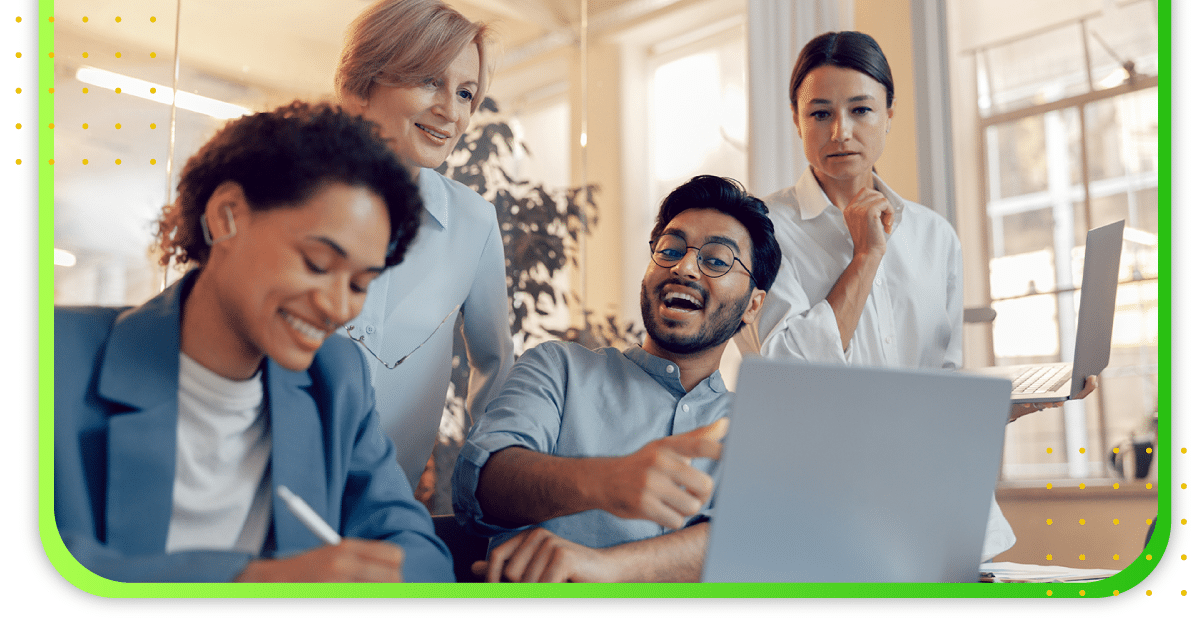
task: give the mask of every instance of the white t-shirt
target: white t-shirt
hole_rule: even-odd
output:
[[[166,544],[166,552],[190,550],[234,550],[259,555],[264,544],[271,508],[269,467],[271,448],[271,434],[263,394],[262,371],[244,382],[227,379],[209,370],[181,352],[180,365],[176,466],[171,515]]]

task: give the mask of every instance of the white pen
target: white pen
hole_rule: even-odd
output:
[[[319,516],[303,499],[296,495],[283,485],[278,485],[277,490],[278,495],[297,519],[312,533],[329,545],[338,545],[342,540],[338,533]]]

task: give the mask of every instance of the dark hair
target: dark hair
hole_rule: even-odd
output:
[[[773,223],[767,215],[769,210],[761,200],[749,194],[740,183],[733,179],[709,175],[699,175],[678,187],[663,199],[650,240],[656,241],[671,220],[686,210],[711,208],[731,216],[742,224],[750,235],[752,246],[752,277],[757,288],[768,291],[773,284],[781,263],[781,250],[776,240]]]
[[[827,32],[810,40],[800,52],[793,69],[790,83],[789,96],[793,112],[798,111],[797,92],[805,77],[813,70],[820,67],[831,66],[855,70],[870,77],[884,86],[886,91],[886,107],[891,108],[894,96],[894,84],[888,62],[878,43],[869,35],[856,31]]]
[[[377,125],[327,104],[309,104],[297,101],[273,111],[252,114],[229,122],[188,161],[182,171],[175,203],[164,209],[158,223],[156,238],[163,253],[159,261],[166,266],[173,256],[179,265],[191,261],[204,265],[212,248],[204,240],[199,221],[211,196],[219,185],[231,181],[240,185],[252,212],[302,204],[331,182],[366,187],[383,199],[388,211],[391,236],[385,265],[398,265],[419,228],[423,206],[415,182],[379,134]]]

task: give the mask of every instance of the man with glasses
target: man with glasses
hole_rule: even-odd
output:
[[[459,520],[477,533],[494,537],[488,561],[474,567],[490,581],[697,581],[702,567],[714,483],[711,475],[720,454],[731,398],[717,369],[727,341],[746,323],[754,321],[779,268],[780,252],[766,207],[733,180],[699,175],[664,198],[651,237],[651,259],[642,283],[641,308],[647,335],[641,347],[592,351],[576,344],[550,341],[524,353],[464,445],[454,473],[454,507]]]

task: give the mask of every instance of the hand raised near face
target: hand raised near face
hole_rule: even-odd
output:
[[[719,459],[722,448],[721,441],[728,429],[729,419],[723,418],[713,423],[691,431],[653,441],[629,456],[601,459],[591,487],[595,503],[605,510],[621,518],[651,520],[669,529],[678,529],[703,508],[713,491],[713,479],[690,464],[695,457]]]
[[[881,257],[886,252],[887,242],[887,235],[891,233],[895,216],[895,210],[882,193],[872,188],[865,188],[859,191],[843,211],[843,214],[853,242],[855,254],[875,255]]]

